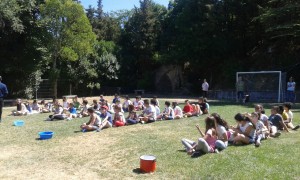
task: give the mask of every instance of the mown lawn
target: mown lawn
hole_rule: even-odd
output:
[[[196,158],[192,158],[186,154],[180,141],[183,137],[196,140],[199,136],[194,124],[199,124],[204,130],[203,116],[172,121],[163,121],[144,125],[140,124],[131,126],[107,129],[100,132],[92,132],[84,133],[78,132],[80,123],[87,122],[88,118],[76,119],[69,121],[60,121],[50,122],[44,121],[49,114],[39,114],[22,117],[7,116],[0,125],[0,179],[300,179],[299,153],[300,147],[300,130],[289,133],[284,133],[279,138],[262,141],[261,147],[256,148],[252,145],[235,147],[231,146],[218,154],[208,154]],[[253,104],[241,105],[222,103],[210,103],[210,112],[219,112],[230,124],[235,125],[233,118],[236,112],[250,112],[254,111]],[[145,154],[151,154],[157,156],[157,169],[155,173],[149,174],[138,174],[139,162],[139,157]],[[38,140],[38,131],[50,130],[55,132],[54,138],[50,140]],[[293,108],[294,116],[294,124],[300,123],[300,108]],[[16,127],[12,126],[14,120],[21,119],[25,121],[25,127]],[[266,113],[270,115],[270,105],[267,104]],[[165,102],[161,100],[161,105]]]

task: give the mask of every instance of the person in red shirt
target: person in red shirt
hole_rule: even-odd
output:
[[[185,105],[183,109],[184,117],[189,117],[193,116],[192,112],[194,111],[193,107],[190,103],[189,100],[185,100]]]

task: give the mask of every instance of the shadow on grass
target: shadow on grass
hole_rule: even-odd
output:
[[[194,152],[191,156],[191,158],[197,158],[202,156],[206,154],[206,153],[199,151]]]
[[[144,174],[144,173],[140,168],[136,168],[131,171],[137,174]]]
[[[34,140],[40,141],[44,141],[52,139],[53,138],[45,139],[37,138]]]
[[[152,174],[155,172],[145,172],[140,169],[140,168],[136,168],[132,170],[133,173],[140,174]]]
[[[180,150],[176,150],[179,152],[185,152],[187,151],[182,149]]]
[[[191,158],[197,158],[206,154],[206,153],[199,151],[194,152],[191,156]],[[176,151],[181,152],[188,153],[186,152],[188,151],[184,150],[180,149],[182,150],[178,150]]]
[[[99,132],[97,130],[85,131],[84,132],[80,130],[77,130],[73,132],[76,133],[86,133],[95,132]]]

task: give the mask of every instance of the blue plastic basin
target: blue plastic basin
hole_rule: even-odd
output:
[[[46,132],[39,132],[40,138],[40,139],[44,140],[42,139],[51,139],[54,133],[55,132],[48,131]]]
[[[14,122],[14,126],[23,126],[24,125],[24,121],[22,120],[17,120],[15,121]]]

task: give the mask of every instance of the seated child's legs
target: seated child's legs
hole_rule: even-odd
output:
[[[136,120],[128,119],[127,122],[127,124],[137,124],[139,122]]]
[[[271,126],[270,132],[272,133],[269,135],[274,136],[275,136],[275,134],[277,131],[277,127],[275,126]]]
[[[179,115],[177,115],[173,118],[176,119],[178,119],[183,118]]]
[[[293,124],[292,123],[291,121],[290,123],[286,123],[286,126],[291,129],[295,128]]]
[[[126,124],[124,122],[120,121],[116,121],[115,124],[116,127],[124,126]]]

